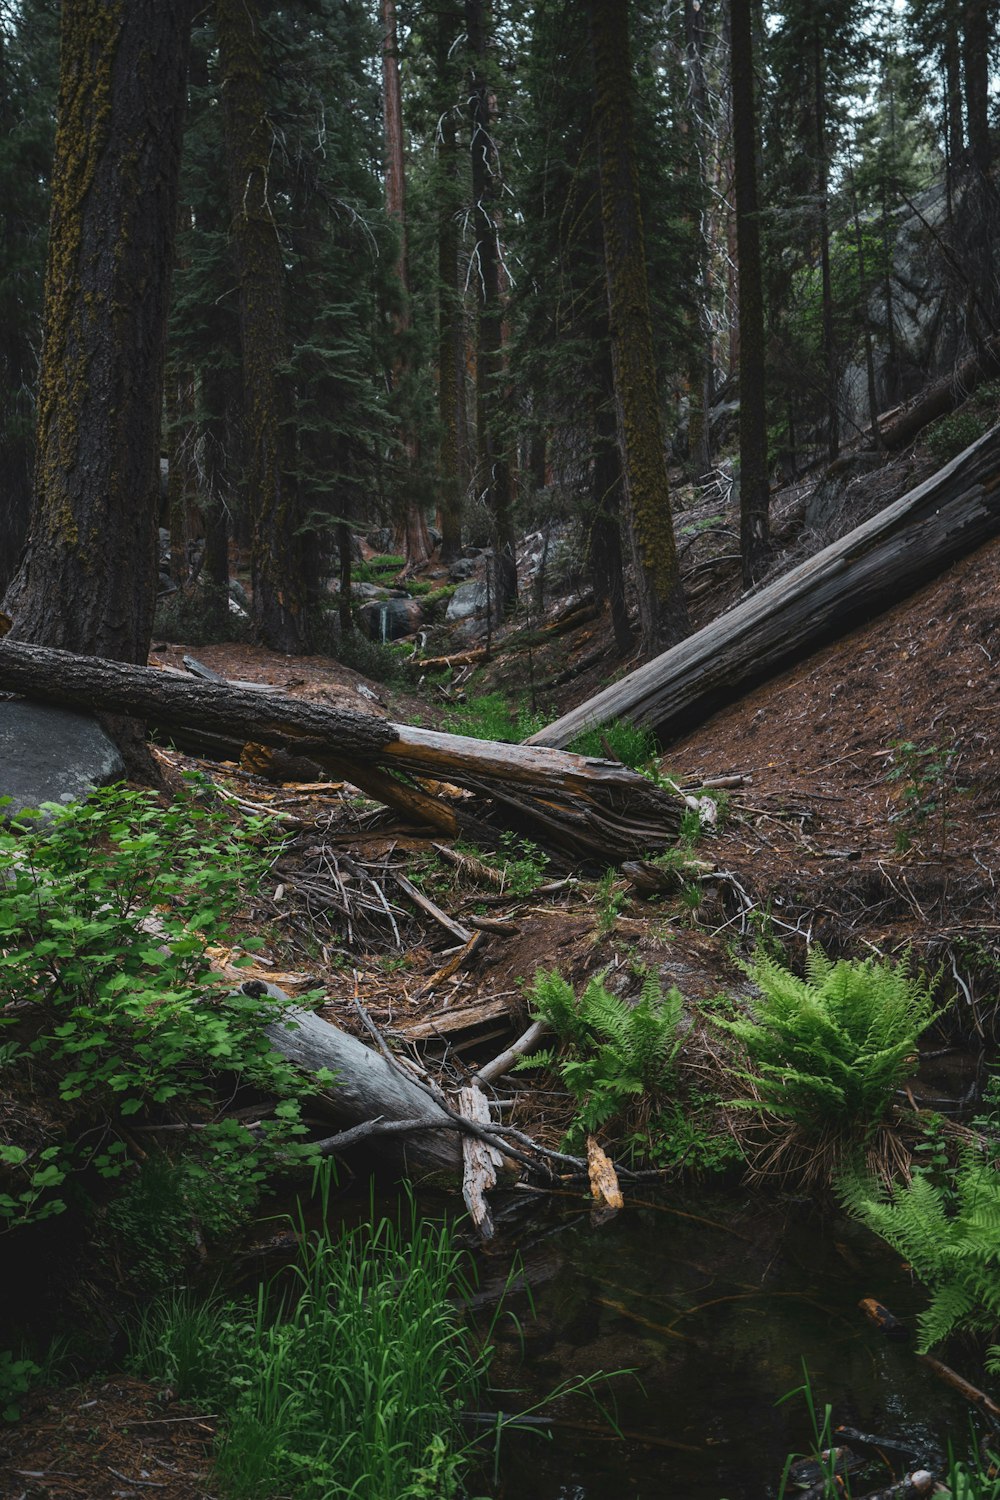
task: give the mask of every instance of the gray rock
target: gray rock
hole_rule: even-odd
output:
[[[363,605],[358,612],[358,618],[361,628],[370,639],[377,641],[393,641],[409,635],[419,629],[423,621],[423,613],[418,601],[408,598],[389,598],[379,601],[373,600]]]
[[[471,558],[461,557],[454,560],[449,566],[448,575],[451,582],[458,583],[468,580],[475,574],[477,567],[476,561]]]
[[[249,600],[246,590],[241,582],[234,578],[229,581],[228,591],[230,598],[240,605],[245,610],[249,609]]]
[[[485,582],[475,580],[459,585],[449,601],[445,619],[449,622],[463,620],[485,612],[488,605],[488,591]]]
[[[872,472],[881,466],[882,456],[872,451],[863,451],[838,461],[827,471],[805,502],[804,528],[826,538],[835,539],[845,528],[845,513],[851,488],[857,479]],[[858,523],[852,510],[848,514],[850,527]]]
[[[66,803],[85,799],[95,787],[123,779],[126,769],[116,746],[91,716],[47,705],[14,700],[0,702],[0,795],[13,799],[0,810],[0,819],[9,819],[24,809],[38,806],[43,802]]]

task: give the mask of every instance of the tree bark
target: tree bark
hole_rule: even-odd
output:
[[[296,479],[292,390],[286,369],[289,353],[284,304],[286,270],[268,188],[272,133],[267,114],[259,0],[215,0],[220,60],[233,250],[239,284],[245,412],[248,440],[246,488],[251,520],[252,615],[258,636],[270,648],[294,655],[312,648],[311,607],[315,600],[318,568],[316,538],[304,529],[304,508]]]
[[[494,98],[488,75],[491,21],[490,0],[466,0],[465,9],[470,64],[469,103],[471,118],[471,167],[475,244],[471,283],[476,291],[478,326],[476,367],[478,472],[477,485],[489,512],[495,555],[496,609],[499,614],[517,598],[516,543],[513,522],[513,483],[507,441],[503,431],[503,394],[500,387],[503,371],[503,312],[501,296],[497,211],[499,167],[493,136]]]
[[[379,1150],[402,1156],[407,1167],[457,1177],[463,1170],[462,1135],[451,1129],[448,1115],[413,1081],[368,1045],[313,1013],[293,1006],[284,1015],[295,1027],[290,1030],[284,1021],[271,1024],[266,1033],[273,1048],[291,1062],[311,1073],[326,1068],[337,1077],[324,1102],[335,1118],[346,1125],[381,1119],[388,1121],[412,1120],[443,1128],[416,1129],[405,1136],[372,1137]]]
[[[383,109],[385,169],[385,197],[387,216],[396,223],[399,236],[396,275],[399,297],[399,310],[394,321],[396,356],[391,374],[393,388],[405,386],[409,360],[407,348],[411,324],[404,142],[397,22],[395,0],[381,0]],[[401,440],[405,461],[402,479],[404,490],[402,535],[404,554],[409,567],[419,566],[426,562],[432,551],[427,524],[417,482],[419,442],[408,415],[404,410],[401,421]]]
[[[61,72],[45,297],[45,322],[39,390],[34,497],[26,555],[5,600],[15,639],[132,662],[145,661],[150,640],[156,579],[160,433],[166,317],[177,213],[179,163],[192,11],[191,0],[164,5],[148,0],[111,4],[101,0],[64,0],[61,27]]]
[[[984,176],[989,172],[992,156],[989,122],[989,90],[990,28],[988,0],[966,0],[962,17],[962,57],[966,116],[969,150],[973,165]]]
[[[737,229],[739,289],[739,371],[740,513],[742,580],[745,588],[751,586],[763,570],[770,552],[769,513],[770,489],[767,462],[767,421],[765,391],[765,335],[757,167],[757,119],[754,95],[751,0],[730,0],[733,144]]]
[[[531,737],[527,744],[562,746],[586,729],[619,716],[655,728],[664,744],[757,684],[909,593],[1000,530],[1000,425],[919,486],[845,536],[712,623]]]
[[[622,0],[589,0],[606,274],[618,428],[627,522],[631,538],[644,651],[655,652],[683,636],[689,627],[674,537],[652,341],[645,248],[633,125],[628,7]]]

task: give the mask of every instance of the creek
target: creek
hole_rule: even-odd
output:
[[[739,1189],[728,1193],[642,1195],[611,1222],[594,1229],[578,1199],[555,1199],[521,1229],[513,1258],[506,1238],[503,1250],[482,1257],[480,1303],[492,1300],[512,1265],[514,1275],[495,1334],[494,1384],[520,1390],[507,1397],[507,1410],[523,1409],[567,1380],[629,1369],[597,1387],[596,1398],[615,1415],[622,1440],[590,1398],[561,1398],[544,1411],[556,1419],[551,1428],[506,1434],[501,1452],[499,1493],[525,1500],[661,1500],[665,1494],[691,1500],[755,1500],[776,1495],[786,1453],[813,1451],[804,1398],[781,1399],[802,1385],[804,1361],[818,1408],[830,1402],[835,1422],[912,1445],[914,1460],[938,1468],[950,1436],[958,1454],[968,1447],[970,1407],[916,1360],[910,1343],[889,1342],[857,1308],[861,1297],[876,1296],[911,1328],[927,1299],[890,1250],[856,1223],[820,1216],[813,1203]],[[858,1488],[860,1494],[890,1480],[885,1471]]]

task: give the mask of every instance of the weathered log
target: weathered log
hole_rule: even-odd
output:
[[[461,829],[481,827],[467,803],[455,802],[399,780],[399,776],[454,783],[503,808],[515,824],[569,852],[608,860],[671,843],[679,830],[680,810],[674,799],[646,779],[618,764],[552,750],[490,742],[399,725],[357,711],[333,708],[274,693],[246,692],[230,684],[202,682],[162,671],[49,650],[4,638],[0,643],[0,687],[48,702],[129,715],[168,730],[208,732],[224,743],[252,741],[306,755],[407,816],[422,819],[452,836]]]
[[[491,1083],[508,1072],[521,1057],[529,1055],[551,1031],[549,1023],[543,1020],[536,1020],[530,1025],[513,1044],[478,1070],[474,1076],[475,1080],[480,1083]]]
[[[479,1137],[467,1135],[462,1138],[463,1164],[463,1197],[476,1230],[485,1241],[494,1236],[494,1227],[486,1195],[497,1183],[498,1175],[507,1165],[503,1156],[496,1148]],[[479,1087],[474,1082],[458,1090],[458,1107],[462,1116],[488,1129],[492,1124],[489,1101]]]
[[[665,743],[745,691],[861,621],[882,611],[1000,530],[1000,429],[998,425],[939,471],[871,519],[717,619],[532,736],[528,745],[565,746],[584,730],[618,717],[652,726]]]
[[[90,710],[127,715],[164,729],[191,727],[227,739],[282,747],[300,753],[327,748],[369,760],[377,748],[396,737],[393,725],[375,716],[288,697],[280,693],[244,690],[230,683],[209,683],[186,675],[47,649],[3,638],[0,687],[40,700]]]
[[[434,1128],[416,1129],[406,1135],[377,1137],[380,1145],[404,1155],[408,1167],[456,1178],[463,1168],[461,1138],[454,1130],[448,1115],[428,1094],[369,1046],[309,1011],[294,1006],[285,1012],[285,1018],[267,1027],[268,1040],[277,1052],[306,1071],[330,1070],[337,1079],[327,1098],[333,1118],[349,1126],[373,1121],[421,1123]],[[294,1022],[294,1029],[289,1029],[286,1022]]]

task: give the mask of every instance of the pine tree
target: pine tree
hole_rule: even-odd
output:
[[[590,0],[589,11],[594,65],[595,117],[599,156],[601,204],[617,420],[628,525],[631,539],[644,652],[652,656],[682,637],[688,628],[672,521],[650,320],[647,265],[635,147],[628,9],[617,0]]]

